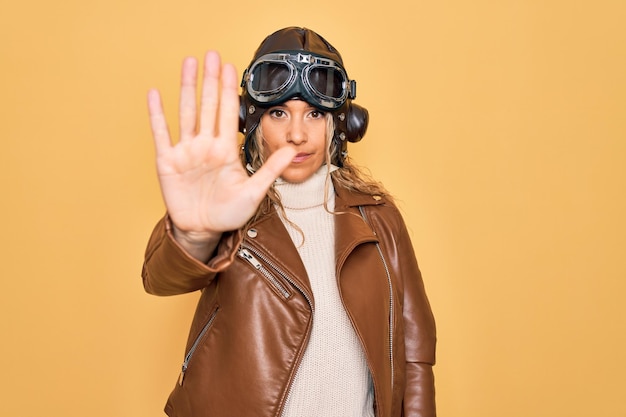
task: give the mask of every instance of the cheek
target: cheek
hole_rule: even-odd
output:
[[[263,156],[263,159],[265,162],[274,151],[273,147],[267,141],[263,140],[261,152]]]
[[[280,138],[280,131],[275,125],[270,122],[263,122],[262,118],[261,123],[265,147],[267,149],[275,150],[279,146]]]
[[[315,133],[314,136],[316,143],[316,147],[325,150],[326,146],[327,146],[326,127],[325,125],[322,126],[318,128],[317,128]]]
[[[278,149],[279,149],[280,145],[279,145],[278,141],[274,140],[276,139],[270,135],[264,135],[263,145],[264,149],[264,153],[267,155],[272,153]]]

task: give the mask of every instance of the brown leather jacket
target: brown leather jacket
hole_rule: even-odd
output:
[[[224,235],[214,257],[205,265],[190,257],[173,239],[167,217],[158,223],[149,241],[142,275],[146,292],[158,295],[170,295],[203,290],[192,324],[181,375],[166,405],[166,413],[172,417],[279,417],[290,385],[307,344],[312,322],[315,302],[304,266],[292,241],[276,213],[264,217],[249,228]],[[435,325],[408,233],[398,209],[384,198],[354,193],[336,187],[335,211],[349,213],[336,215],[336,268],[340,293],[345,307],[363,347],[374,384],[376,417],[435,417],[433,366],[435,359]]]

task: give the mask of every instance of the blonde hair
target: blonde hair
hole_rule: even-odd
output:
[[[332,113],[326,113],[326,151],[325,164],[327,168],[326,175],[326,183],[332,179],[335,184],[348,190],[371,195],[385,196],[388,200],[392,198],[381,183],[373,179],[365,169],[354,164],[350,157],[344,156],[342,167],[330,172],[331,161],[340,158],[341,146],[333,140],[335,127]],[[249,141],[247,151],[250,158],[248,170],[251,175],[265,163],[264,138],[260,121]],[[274,204],[282,215],[286,219],[284,207],[273,184],[269,189],[264,199],[259,206],[255,214],[249,221],[250,224],[269,212]],[[247,165],[245,152],[241,153],[242,164]]]

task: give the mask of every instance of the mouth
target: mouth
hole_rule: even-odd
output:
[[[297,154],[296,154],[292,160],[292,163],[300,163],[305,161],[311,157],[311,154],[302,152],[301,152]]]

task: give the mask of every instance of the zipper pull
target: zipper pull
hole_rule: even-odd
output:
[[[187,368],[186,365],[183,365],[182,368],[179,378],[179,385],[182,386],[185,374]]]
[[[262,264],[250,253],[247,249],[241,248],[238,253],[238,255],[242,258],[246,260],[251,264],[258,270],[262,268]]]

